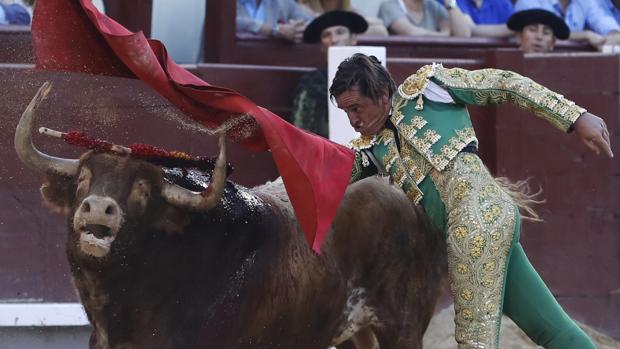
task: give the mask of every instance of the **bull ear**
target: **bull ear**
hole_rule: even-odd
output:
[[[45,183],[41,186],[40,191],[45,206],[51,211],[55,213],[65,214],[66,215],[70,213],[75,191],[74,185],[71,177],[63,176],[48,176]]]
[[[154,228],[165,232],[169,234],[182,234],[185,228],[190,222],[189,214],[183,210],[176,207],[170,205],[166,205],[162,213],[158,217],[154,224]]]

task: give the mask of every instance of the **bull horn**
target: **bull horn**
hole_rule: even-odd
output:
[[[162,195],[165,200],[172,205],[177,207],[186,209],[197,212],[202,212],[207,211],[217,205],[224,191],[227,174],[225,138],[225,133],[221,133],[219,139],[219,145],[220,151],[211,177],[211,181],[205,191],[201,192],[195,192],[173,184],[165,183],[162,189]]]
[[[39,151],[32,142],[31,135],[32,126],[34,122],[35,112],[40,103],[46,98],[52,86],[50,82],[45,82],[40,88],[23,113],[16,128],[14,141],[17,154],[21,161],[28,166],[36,170],[46,173],[53,173],[71,176],[76,175],[79,162],[77,159],[67,159],[50,156]]]

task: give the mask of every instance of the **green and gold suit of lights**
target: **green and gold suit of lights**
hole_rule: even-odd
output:
[[[448,69],[436,64],[425,66],[406,79],[392,98],[392,113],[389,121],[396,127],[386,127],[374,136],[356,138],[348,145],[357,152],[351,182],[379,173],[388,174],[394,184],[402,188],[412,202],[422,205],[437,227],[446,234],[450,283],[455,305],[456,340],[459,348],[499,348],[499,331],[502,312],[510,317],[539,345],[550,349],[596,348],[589,337],[567,316],[528,261],[519,242],[520,222],[518,207],[511,198],[494,179],[476,154],[462,151],[469,146],[477,147],[478,143],[466,105],[484,105],[510,102],[530,111],[566,132],[585,109],[529,79],[509,71],[490,69],[471,71],[457,68]],[[440,87],[448,93],[451,100],[447,102],[428,99],[426,92],[430,84]]]

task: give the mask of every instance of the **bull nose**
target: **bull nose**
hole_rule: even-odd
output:
[[[119,211],[118,205],[115,200],[107,197],[95,196],[90,196],[84,199],[79,209],[82,213],[96,216],[101,217],[112,216],[116,216]]]

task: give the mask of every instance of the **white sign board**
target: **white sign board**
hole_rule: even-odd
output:
[[[372,55],[376,57],[382,62],[383,66],[386,66],[386,47],[364,46],[331,46],[328,51],[328,90],[331,85],[339,64],[345,59],[356,53],[362,53],[368,55]],[[335,102],[328,100],[329,139],[340,144],[345,144],[355,138],[360,136],[350,125],[346,114],[336,106]],[[329,100],[329,91],[328,98]]]
[[[154,0],[152,3],[151,38],[157,39],[165,43],[169,55],[174,59],[176,63],[189,64],[200,62],[199,58],[201,54],[202,44],[204,40],[203,35],[206,7],[206,0]]]

